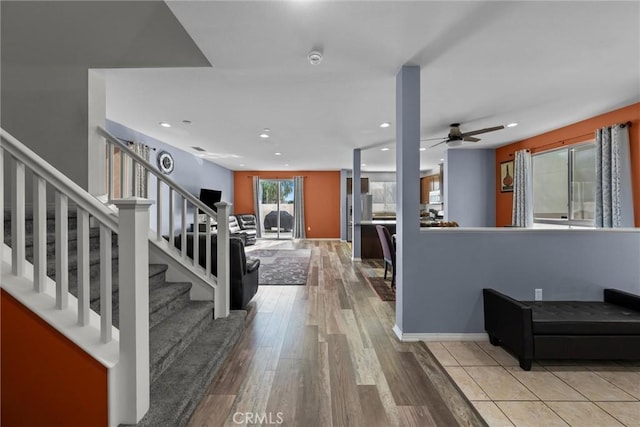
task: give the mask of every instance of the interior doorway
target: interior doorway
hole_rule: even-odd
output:
[[[293,239],[294,215],[294,191],[295,185],[293,179],[260,179],[260,214],[259,223],[262,233],[262,238],[269,239]]]

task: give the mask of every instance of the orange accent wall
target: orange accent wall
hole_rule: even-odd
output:
[[[635,227],[640,227],[640,102],[591,118],[530,138],[511,144],[496,149],[496,226],[500,227],[512,224],[512,213],[513,193],[500,193],[500,163],[506,161],[513,160],[515,152],[522,149],[529,149],[534,153],[587,141],[595,138],[596,129],[630,121],[632,125],[629,130],[630,138],[630,150],[635,222]]]
[[[1,294],[1,385],[1,425],[6,426],[108,426],[107,369],[3,290]]]
[[[305,210],[305,225],[307,229],[306,238],[340,238],[340,171],[235,171],[234,176],[234,205],[233,212],[238,213],[254,213],[252,177],[257,176],[263,179],[289,179],[295,176],[304,176]]]

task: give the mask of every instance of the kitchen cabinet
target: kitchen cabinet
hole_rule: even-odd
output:
[[[361,194],[364,194],[369,192],[369,179],[367,178],[361,178]],[[347,178],[346,188],[347,192],[347,194],[352,194],[352,178]]]
[[[437,191],[441,189],[440,180],[440,174],[425,176],[420,179],[420,203],[425,204],[429,204],[429,193],[432,191]]]

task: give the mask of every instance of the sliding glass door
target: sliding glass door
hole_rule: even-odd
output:
[[[260,216],[259,221],[262,228],[262,237],[268,239],[292,239],[292,234],[294,223],[294,181],[291,179],[260,179],[261,198],[260,203]]]

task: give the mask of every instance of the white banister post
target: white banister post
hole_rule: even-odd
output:
[[[217,211],[217,285],[215,290],[214,313],[214,318],[219,318],[228,317],[230,308],[230,280],[229,225],[229,213],[231,205],[225,202],[219,202],[215,204]]]
[[[126,402],[127,408],[123,408],[123,423],[134,424],[140,421],[149,408],[150,394],[149,339],[149,257],[148,253],[149,207],[153,202],[149,200],[135,197],[114,201],[119,210],[119,228],[118,237],[119,255],[119,267],[120,367],[122,377],[126,384],[123,390],[127,390],[128,395],[120,401]]]
[[[13,157],[12,162],[12,176],[13,182],[11,186],[11,198],[12,256],[12,274],[16,276],[22,276],[24,272],[25,252],[25,165]]]

